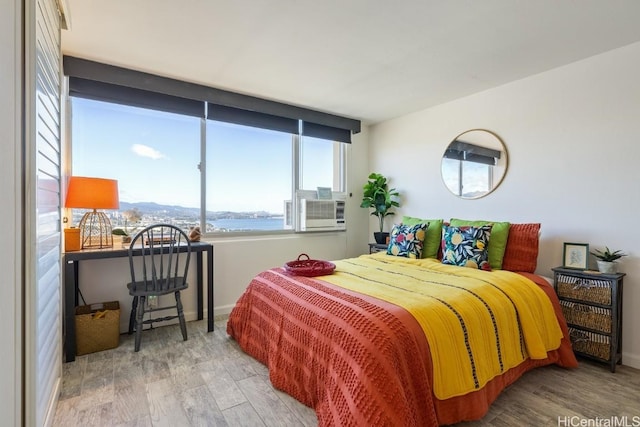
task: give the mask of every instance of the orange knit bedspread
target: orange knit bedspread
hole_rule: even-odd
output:
[[[288,276],[282,269],[276,268],[262,273],[254,278],[233,309],[227,324],[227,333],[237,341],[243,350],[267,366],[272,384],[316,411],[320,426],[352,425],[373,426],[433,426],[481,418],[501,391],[529,369],[553,363],[568,367],[577,366],[568,338],[567,329],[553,290],[544,280],[533,275],[526,275],[542,287],[551,299],[565,336],[559,349],[550,352],[547,359],[526,361],[489,382],[483,389],[461,396],[445,400],[436,399],[432,391],[432,368],[428,344],[421,327],[407,311],[387,302],[340,288],[318,279]]]

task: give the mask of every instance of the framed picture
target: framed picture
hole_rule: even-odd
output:
[[[329,187],[317,187],[317,198],[321,200],[331,200],[332,198],[332,189]]]
[[[564,243],[563,258],[563,266],[567,268],[581,269],[584,270],[588,268],[589,245],[582,243]]]

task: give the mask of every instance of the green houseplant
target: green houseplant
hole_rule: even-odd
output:
[[[117,228],[112,230],[112,234],[118,236],[122,236],[122,243],[131,243],[131,237],[128,228],[129,222],[134,224],[140,221],[142,217],[142,213],[136,208],[132,208],[122,213],[122,216],[124,220],[124,228]]]
[[[590,253],[597,258],[598,269],[601,273],[610,274],[615,273],[617,265],[617,260],[627,255],[620,250],[612,251],[606,246],[604,251],[598,250],[596,249]]]
[[[120,238],[120,242],[124,244],[125,243],[129,243],[131,242],[131,238],[127,232],[124,229],[120,228],[114,228],[112,231],[112,235],[115,236],[119,236]],[[115,243],[115,239],[114,237],[114,241]]]
[[[398,199],[399,195],[395,188],[389,188],[388,183],[388,179],[383,175],[376,173],[371,173],[368,178],[368,182],[363,187],[364,192],[361,207],[373,209],[371,215],[378,217],[379,225],[379,232],[375,232],[374,235],[376,242],[381,244],[385,243],[389,233],[383,232],[385,217],[396,214],[392,210],[393,207],[400,207]]]

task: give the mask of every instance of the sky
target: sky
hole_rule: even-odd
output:
[[[91,176],[118,180],[121,202],[149,202],[198,208],[200,204],[200,118],[161,112],[72,97],[72,174],[78,176]],[[291,135],[280,132],[262,130],[218,122],[207,121],[207,210],[216,211],[224,210],[240,212],[261,210],[276,213],[283,212],[284,201],[291,198],[291,178],[292,174]],[[310,138],[303,141],[305,189],[315,190],[318,185],[331,187],[332,170],[326,166],[332,164],[332,146],[325,141]]]

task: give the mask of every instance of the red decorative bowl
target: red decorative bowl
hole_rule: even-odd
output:
[[[327,261],[310,259],[308,255],[303,253],[299,255],[298,259],[296,260],[285,263],[284,268],[287,273],[294,275],[312,277],[332,274],[336,266],[332,263]],[[302,258],[306,256],[306,259]]]

